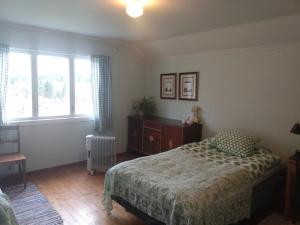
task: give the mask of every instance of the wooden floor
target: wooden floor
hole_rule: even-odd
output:
[[[87,173],[85,163],[79,163],[75,164],[51,169],[30,173],[28,176],[29,181],[35,183],[43,194],[44,194],[62,217],[65,225],[146,225],[131,214],[126,212],[121,206],[114,202],[114,208],[112,212],[112,216],[107,216],[102,206],[103,183],[104,179],[104,173],[97,173],[96,175],[92,176]],[[263,225],[290,225],[291,223],[284,220],[282,215],[278,213],[272,213],[258,223],[254,224]],[[118,159],[122,161],[133,158],[135,156],[129,155],[124,155]]]
[[[104,173],[98,173],[92,176],[87,173],[85,162],[61,167],[30,173],[27,179],[37,185],[40,190],[48,199],[62,217],[65,225],[141,225],[145,225],[134,216],[126,212],[122,207],[115,203],[112,216],[107,216],[102,206],[103,183],[104,179]],[[131,156],[126,156],[121,158],[122,161],[133,158]]]

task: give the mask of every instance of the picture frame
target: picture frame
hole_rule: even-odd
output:
[[[177,74],[175,73],[168,73],[166,74],[161,74],[160,81],[160,98],[163,99],[176,99],[177,97]]]
[[[197,101],[198,99],[198,81],[199,73],[197,72],[185,72],[183,73],[179,73],[179,99],[182,100]]]

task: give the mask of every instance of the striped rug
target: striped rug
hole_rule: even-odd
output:
[[[25,191],[22,184],[5,188],[3,191],[5,193],[9,196],[17,219],[20,225],[59,225],[64,223],[61,217],[48,201],[46,197],[41,193],[33,183],[27,183],[27,188]]]

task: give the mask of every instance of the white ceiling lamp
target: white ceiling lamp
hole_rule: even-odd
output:
[[[143,9],[145,1],[146,0],[127,0],[126,13],[130,16],[134,18],[135,18],[139,17],[143,15]]]

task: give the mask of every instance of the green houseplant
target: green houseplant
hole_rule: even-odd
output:
[[[132,108],[134,112],[134,114],[146,116],[152,116],[157,112],[156,103],[154,99],[154,97],[143,97],[141,100],[137,101],[135,101]]]

